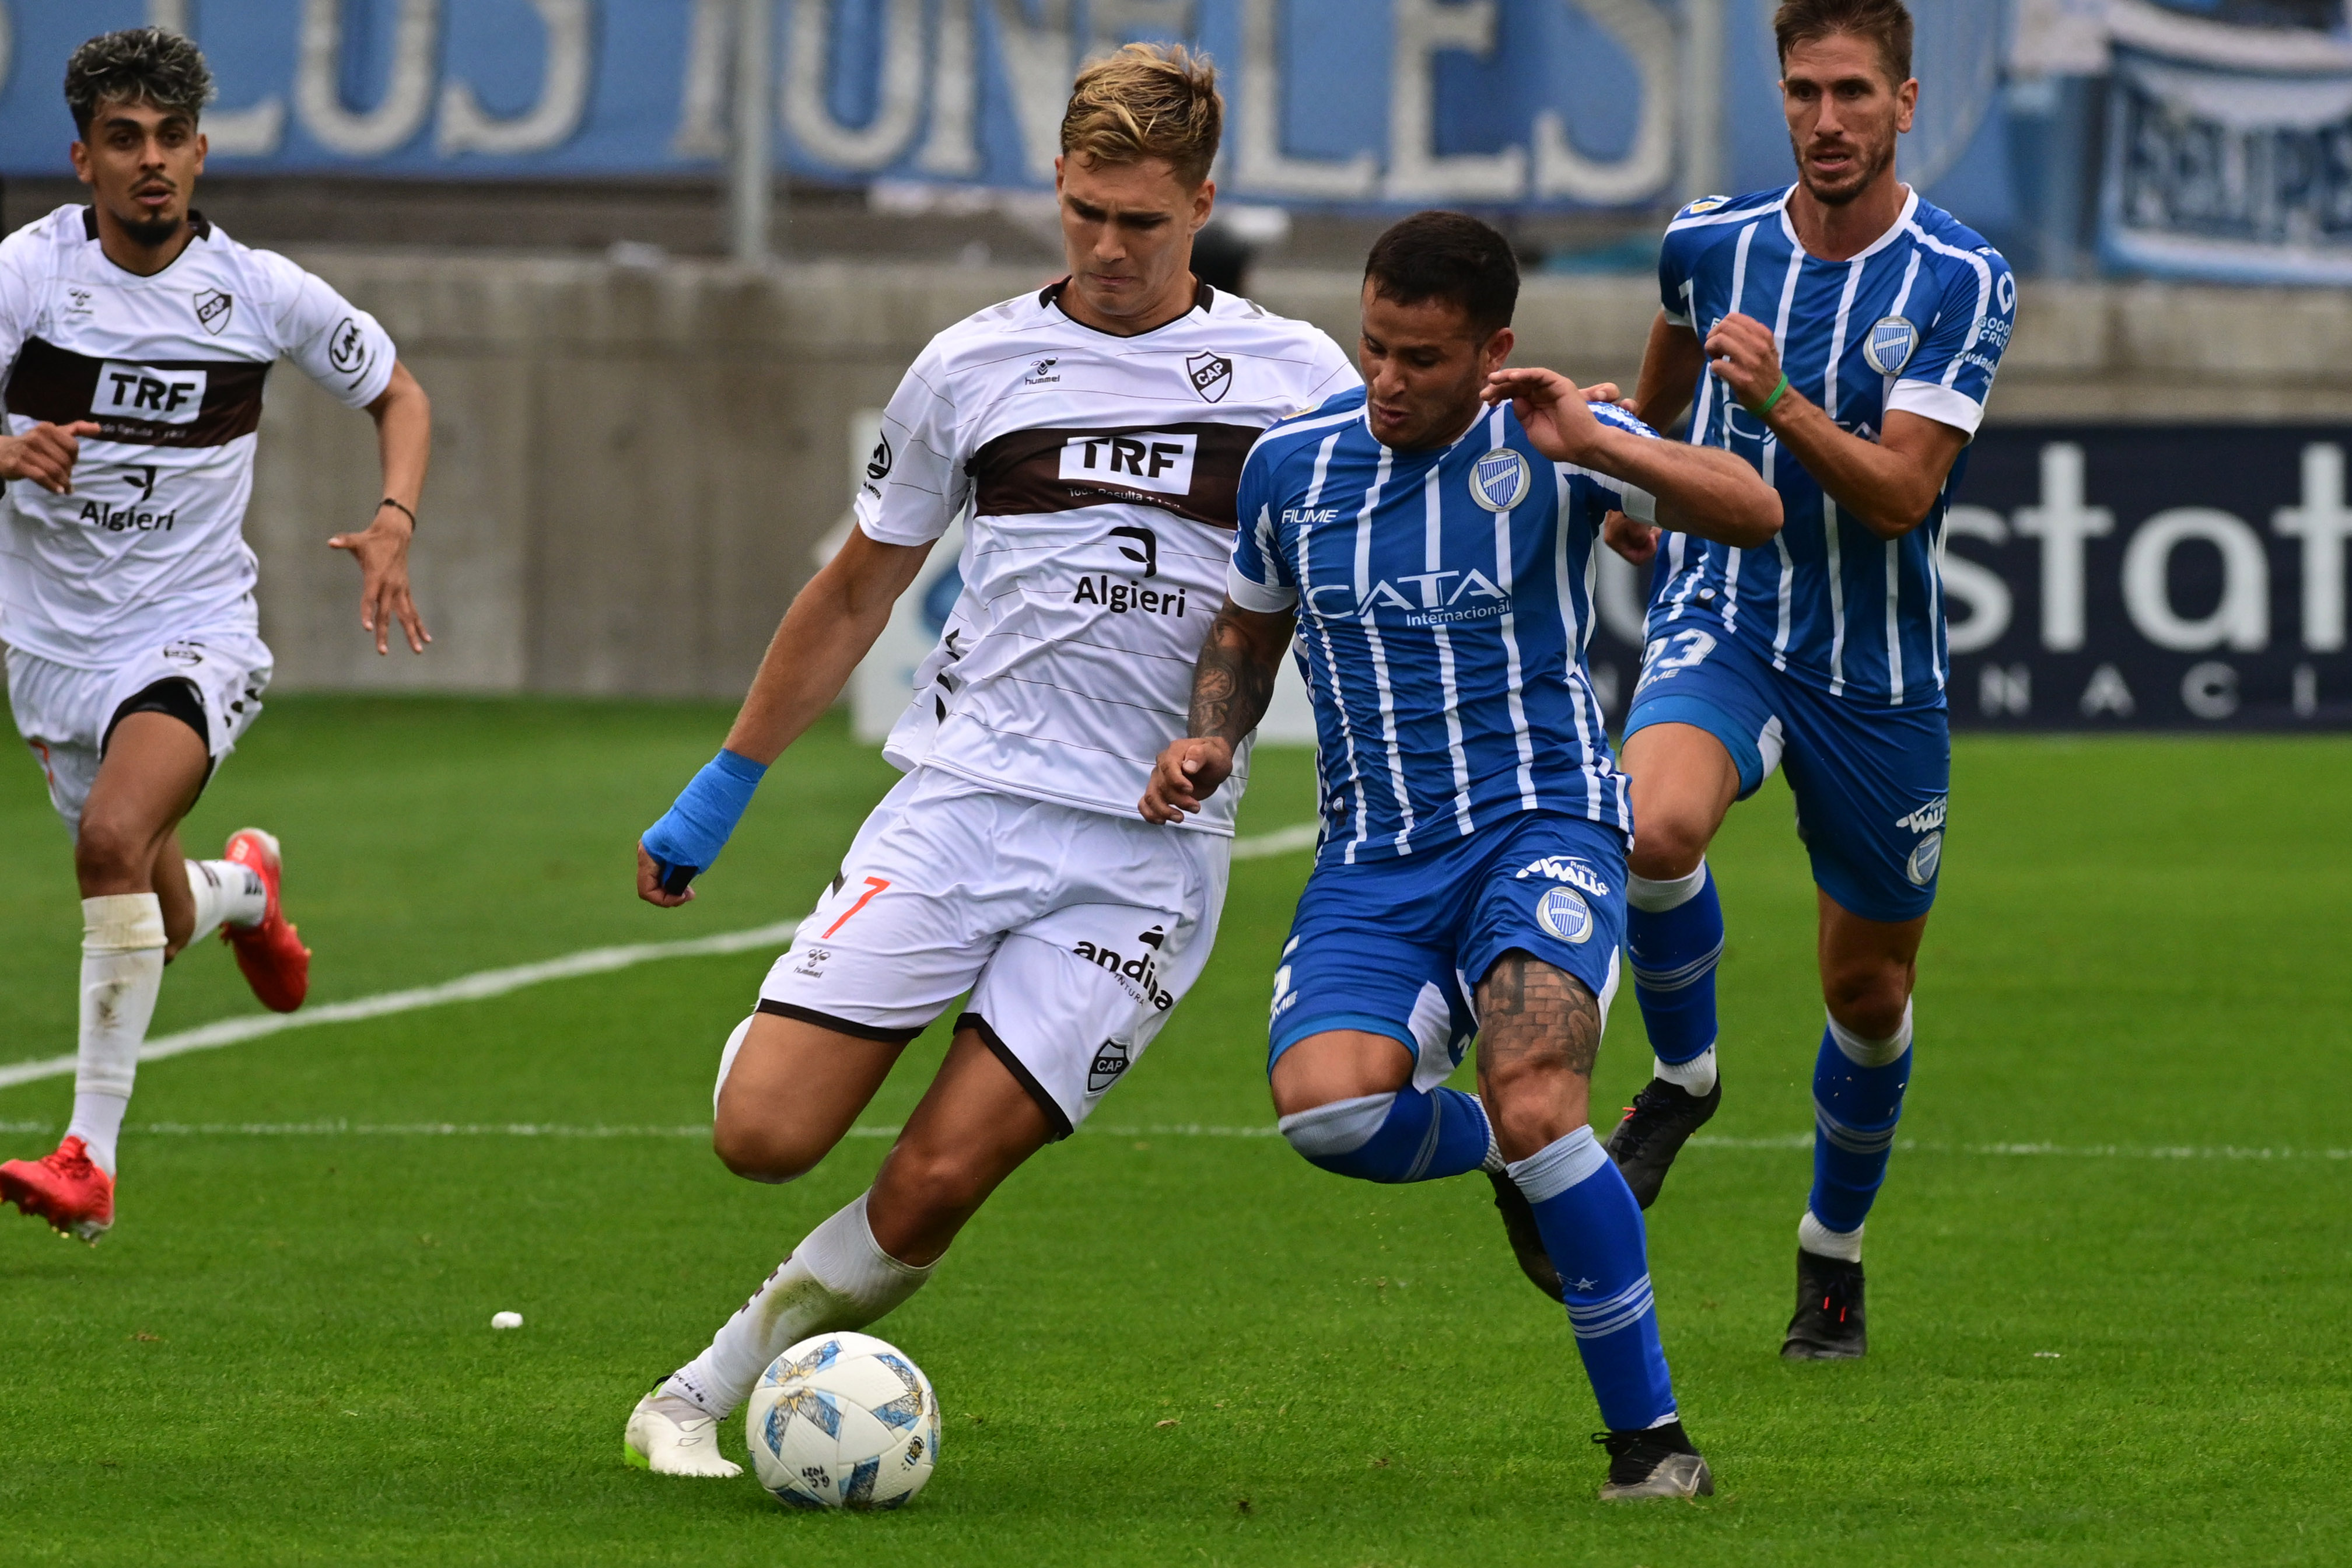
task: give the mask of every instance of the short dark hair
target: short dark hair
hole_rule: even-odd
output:
[[[1851,36],[1875,44],[1895,86],[1910,79],[1915,23],[1903,0],[1783,0],[1772,19],[1779,59],[1784,69],[1791,47],[1838,35]]]
[[[78,47],[68,60],[64,81],[65,97],[79,134],[86,138],[100,104],[109,101],[142,104],[197,118],[215,94],[214,78],[200,49],[184,35],[150,26],[120,30],[92,37]]]
[[[1490,225],[1464,214],[1428,210],[1402,219],[1382,233],[1371,248],[1364,273],[1376,296],[1408,306],[1436,299],[1460,307],[1482,339],[1511,323],[1520,282],[1518,264],[1507,239]]]

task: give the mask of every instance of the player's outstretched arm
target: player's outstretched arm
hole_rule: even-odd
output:
[[[1509,399],[1521,425],[1539,451],[1555,461],[1574,464],[1632,484],[1655,498],[1660,526],[1748,549],[1769,542],[1783,521],[1779,496],[1749,466],[1727,451],[1663,440],[1596,419],[1581,389],[1554,371],[1530,367],[1503,369],[1491,375],[1485,395],[1490,403]]]
[[[692,899],[691,879],[711,865],[739,821],[767,767],[832,704],[887,624],[894,603],[912,582],[932,547],[885,544],[854,526],[839,552],[797,595],[779,626],[719,754],[707,764],[638,845],[638,892],[648,902],[672,908]]]
[[[1202,802],[1230,775],[1236,749],[1260,722],[1271,700],[1281,660],[1291,640],[1296,612],[1259,613],[1237,606],[1228,598],[1213,620],[1196,666],[1187,738],[1173,742],[1161,752],[1139,807],[1145,819],[1172,825],[1202,809]]]
[[[1901,409],[1888,413],[1877,442],[1842,430],[1829,413],[1786,384],[1772,333],[1761,321],[1735,314],[1717,324],[1705,343],[1711,368],[1748,412],[1760,419],[1839,506],[1882,539],[1897,539],[1927,516],[1969,435],[1953,426]]]
[[[412,596],[407,559],[431,450],[430,399],[404,365],[396,362],[385,389],[366,408],[378,428],[383,489],[373,518],[367,529],[331,536],[329,547],[351,552],[362,572],[361,624],[373,636],[380,657],[387,654],[391,627],[397,622],[414,653],[421,654],[432,639]]]

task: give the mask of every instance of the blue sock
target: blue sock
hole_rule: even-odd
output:
[[[1396,1092],[1337,1101],[1281,1118],[1278,1126],[1285,1138],[1313,1164],[1336,1173],[1381,1183],[1405,1183],[1444,1178],[1480,1168],[1488,1156],[1493,1139],[1484,1110],[1475,1096],[1442,1087],[1425,1094],[1409,1088]]]
[[[1589,1128],[1585,1126],[1507,1168],[1529,1202],[1549,1253],[1566,1286],[1568,1317],[1605,1424],[1612,1430],[1646,1429],[1675,1415],[1675,1405],[1653,1302],[1643,1217],[1633,1194]]]
[[[1910,1012],[1907,1007],[1897,1035],[1885,1040],[1872,1040],[1853,1034],[1832,1021],[1824,1032],[1814,1075],[1816,1121],[1814,1178],[1808,1207],[1818,1223],[1833,1232],[1851,1233],[1862,1226],[1884,1179],[1912,1064]]]
[[[1696,1058],[1717,1041],[1715,971],[1725,943],[1725,928],[1716,886],[1705,861],[1690,877],[1663,883],[1633,878],[1627,891],[1626,943],[1638,1001],[1654,1055],[1664,1064],[1678,1065]]]

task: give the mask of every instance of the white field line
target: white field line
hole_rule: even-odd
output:
[[[709,1124],[399,1123],[355,1123],[341,1119],[301,1122],[193,1123],[162,1122],[131,1125],[125,1131],[141,1135],[211,1138],[278,1137],[430,1137],[578,1140],[708,1140]],[[2352,1149],[2220,1146],[2062,1145],[2048,1143],[1964,1143],[1901,1140],[1895,1147],[1908,1153],[1987,1158],[2066,1158],[2161,1161],[2352,1162]],[[1259,1140],[1278,1135],[1272,1124],[1233,1126],[1192,1123],[1129,1126],[1087,1125],[1082,1134],[1115,1138],[1199,1138]],[[1690,1147],[1733,1152],[1796,1152],[1811,1147],[1811,1133],[1764,1138],[1693,1137]],[[0,1121],[0,1134],[39,1134],[58,1131],[58,1123],[40,1121]],[[849,1138],[895,1138],[901,1129],[895,1125],[859,1125],[849,1130]]]
[[[445,1005],[488,999],[542,983],[614,972],[650,962],[723,954],[789,943],[801,921],[797,918],[750,929],[688,940],[590,949],[539,963],[477,973],[447,982],[308,1008],[297,1013],[233,1018],[148,1040],[139,1052],[142,1063],[229,1046],[289,1030],[374,1018]],[[1312,847],[1320,829],[1308,823],[1233,842],[1234,859],[1263,858]],[[66,1055],[0,1066],[0,1089],[75,1072],[77,1057]]]

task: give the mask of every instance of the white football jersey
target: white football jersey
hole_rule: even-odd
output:
[[[1348,357],[1321,331],[1202,285],[1190,311],[1151,332],[1121,338],[1084,327],[1062,311],[1058,284],[987,309],[938,335],[915,362],[892,399],[856,504],[859,526],[877,542],[914,546],[933,541],[971,504],[960,565],[963,584],[938,647],[918,671],[913,700],[884,747],[898,767],[934,766],[1015,795],[1132,816],[1160,751],[1186,731],[1194,664],[1224,592],[1242,462],[1263,429],[1358,381]],[[1232,779],[1190,825],[1229,836],[1248,765],[1245,747]]]
[[[9,482],[0,513],[0,640],[58,664],[104,669],[145,634],[255,629],[256,559],[242,539],[265,379],[273,362],[285,354],[342,402],[362,408],[382,394],[392,376],[395,349],[375,320],[281,255],[247,248],[193,214],[194,237],[172,265],[150,278],[125,272],[104,257],[91,209],[68,205],[0,241],[0,362],[8,364],[5,400],[8,433],[20,437],[38,423],[96,422],[102,433],[82,438],[70,494],[55,495],[27,479]]]

